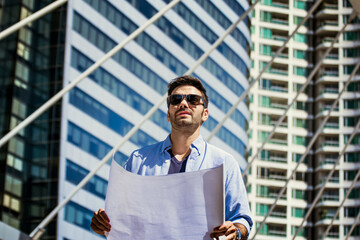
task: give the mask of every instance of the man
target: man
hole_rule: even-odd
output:
[[[163,141],[147,147],[134,151],[124,167],[129,171],[141,175],[163,175],[182,172],[196,171],[202,169],[212,168],[225,163],[225,222],[214,229],[210,236],[214,238],[225,235],[227,240],[232,239],[247,239],[253,223],[252,224],[246,190],[241,175],[239,167],[235,159],[231,155],[216,147],[205,142],[200,135],[200,128],[202,123],[206,121],[209,115],[208,106],[208,97],[205,89],[200,81],[196,78],[189,76],[183,76],[175,79],[169,83],[167,103],[168,107],[167,118],[172,127],[170,135]],[[111,227],[110,222],[104,210],[102,209],[94,213],[92,220],[91,227],[93,231],[99,234],[104,234],[104,231],[110,231]]]

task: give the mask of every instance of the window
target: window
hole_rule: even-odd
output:
[[[305,10],[309,9],[309,2],[308,2],[301,0],[294,0],[294,6],[295,8]]]
[[[295,118],[293,120],[293,126],[296,127],[304,128],[308,128],[309,122],[309,121],[305,119]]]
[[[260,44],[260,54],[268,56],[271,56],[272,54],[271,46],[270,45],[266,45]]]
[[[360,236],[360,227],[358,226],[356,226],[350,236],[354,237],[359,236]],[[352,227],[352,225],[344,225],[344,236],[347,236],[349,234],[350,230]]]
[[[65,210],[65,220],[91,232],[92,231],[90,227],[92,216],[93,218],[93,211],[89,210],[78,204],[74,202],[71,201],[66,205]]]
[[[294,41],[302,43],[308,43],[308,36],[305,34],[295,33],[294,38],[293,36],[294,40]]]
[[[307,51],[297,50],[299,49],[294,49],[293,52],[293,57],[299,59],[303,59],[307,60],[308,58],[308,53]]]
[[[89,115],[93,118],[97,120],[101,123],[109,127],[109,128],[123,136],[134,126],[132,124],[91,97],[76,87],[70,94],[69,102],[82,111]],[[156,142],[153,138],[146,134],[140,129],[135,135],[131,138],[135,144],[142,146],[148,145],[152,144]],[[137,141],[134,139],[141,139],[136,137],[138,135],[143,135],[145,141]],[[83,96],[82,98],[78,98],[79,94]],[[97,150],[93,148],[90,149],[97,152]]]
[[[66,180],[76,185],[81,182],[81,181],[89,172],[89,171],[82,167],[67,159],[66,162]],[[104,199],[105,199],[107,186],[107,182],[106,180],[95,175],[83,188],[83,189],[88,191]],[[121,162],[125,164],[125,161]]]
[[[347,109],[356,109],[360,108],[360,99],[355,99],[357,100],[344,100],[344,108]]]
[[[351,152],[349,153],[345,153],[344,157],[344,161],[347,162],[353,162],[355,163],[360,162],[360,152]]]
[[[297,25],[299,25],[304,18],[303,17],[295,16],[293,18],[293,23]],[[309,20],[305,21],[304,26],[308,27],[309,23],[308,25],[308,21]]]
[[[293,136],[293,144],[304,146],[307,146],[308,142],[308,138],[307,137],[299,136]]]
[[[261,38],[270,39],[272,39],[272,30],[267,28],[260,28],[260,34]]]
[[[355,58],[360,56],[360,48],[344,48],[343,51],[343,56],[346,58]]]
[[[359,211],[359,208],[355,207],[345,207],[344,210],[344,217],[353,218],[354,218],[358,215]]]
[[[344,171],[344,180],[349,181],[350,181],[354,180],[357,173],[357,170],[346,170],[348,171]]]
[[[301,236],[305,237],[307,234],[307,229],[303,227],[302,227],[297,235],[297,236]],[[291,234],[294,235],[295,235],[295,234],[297,231],[299,227],[297,226],[291,226]]]
[[[355,135],[352,140],[350,144],[353,145],[359,145],[360,143],[360,135]],[[350,137],[350,135],[344,135],[344,144],[345,144],[349,141]]]
[[[292,161],[295,162],[299,162],[303,155],[304,154],[293,153],[292,156]],[[308,163],[308,157],[307,155],[303,161],[303,163]]]
[[[292,192],[292,198],[296,199],[300,199],[305,200],[307,199],[307,192],[304,190],[293,189]]]
[[[68,130],[67,141],[68,141],[88,153],[99,159],[101,159],[113,148],[82,129],[78,126],[71,122],[68,122]],[[97,142],[98,147],[98,151],[95,153],[89,149],[89,145],[85,144],[80,144],[81,142],[76,139],[80,139],[82,138],[84,142],[95,141]],[[119,152],[115,155],[115,160],[119,163],[124,160],[127,159],[127,156]],[[110,161],[108,161],[108,164],[110,164]]]
[[[258,204],[257,202],[256,207],[256,215],[259,216],[264,216],[268,213],[269,209],[269,205],[263,204]]]
[[[9,174],[5,174],[5,190],[12,193],[17,196],[20,197],[21,197],[22,193],[22,183],[21,179],[18,178]]]
[[[296,66],[294,66],[293,69],[293,73],[294,75],[307,77],[309,73],[308,68]]]
[[[23,141],[23,140],[20,139],[15,137],[16,138],[11,138],[9,141],[9,145],[8,149],[11,153],[20,157],[24,157],[25,145]]]
[[[257,196],[260,197],[268,197],[269,193],[269,188],[267,186],[257,185]]]
[[[304,218],[306,213],[306,209],[298,208],[292,208],[292,217],[300,218]]]
[[[348,199],[359,199],[360,197],[360,189],[358,188],[353,188],[348,197]],[[349,189],[344,189],[344,196],[346,196],[347,192],[348,194]]]
[[[271,12],[261,11],[260,13],[260,17],[261,21],[266,22],[271,22],[272,20],[272,14]]]
[[[360,31],[350,31],[348,32],[344,32],[343,36],[343,40],[346,41],[355,41],[360,40]]]

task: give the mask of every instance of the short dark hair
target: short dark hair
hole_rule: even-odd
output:
[[[180,86],[186,85],[190,85],[196,88],[201,92],[204,103],[204,107],[207,108],[209,100],[209,99],[206,93],[206,90],[199,79],[195,77],[187,75],[183,75],[185,76],[181,76],[174,79],[168,84],[168,96],[170,96],[174,89]],[[169,108],[169,103],[168,106]]]

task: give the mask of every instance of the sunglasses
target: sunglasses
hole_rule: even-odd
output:
[[[177,105],[181,103],[184,98],[185,98],[189,105],[202,105],[206,108],[207,107],[205,102],[201,96],[193,94],[186,95],[178,94],[174,94],[169,96],[168,95],[167,102],[168,107],[170,104],[173,105]],[[199,101],[202,100],[202,102]]]

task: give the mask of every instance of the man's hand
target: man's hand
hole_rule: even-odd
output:
[[[241,235],[241,239],[247,239],[247,230],[245,226],[241,224],[237,223],[233,223],[230,221],[226,221],[221,225],[215,228],[214,229],[214,230],[210,235],[211,238],[217,238],[217,237],[225,235],[226,236],[226,240],[237,240],[238,233],[237,230],[240,229]]]
[[[105,234],[105,231],[108,232],[111,230],[110,220],[105,212],[105,210],[103,209],[99,209],[99,211],[95,212],[90,226],[93,231],[98,234],[103,235]]]

